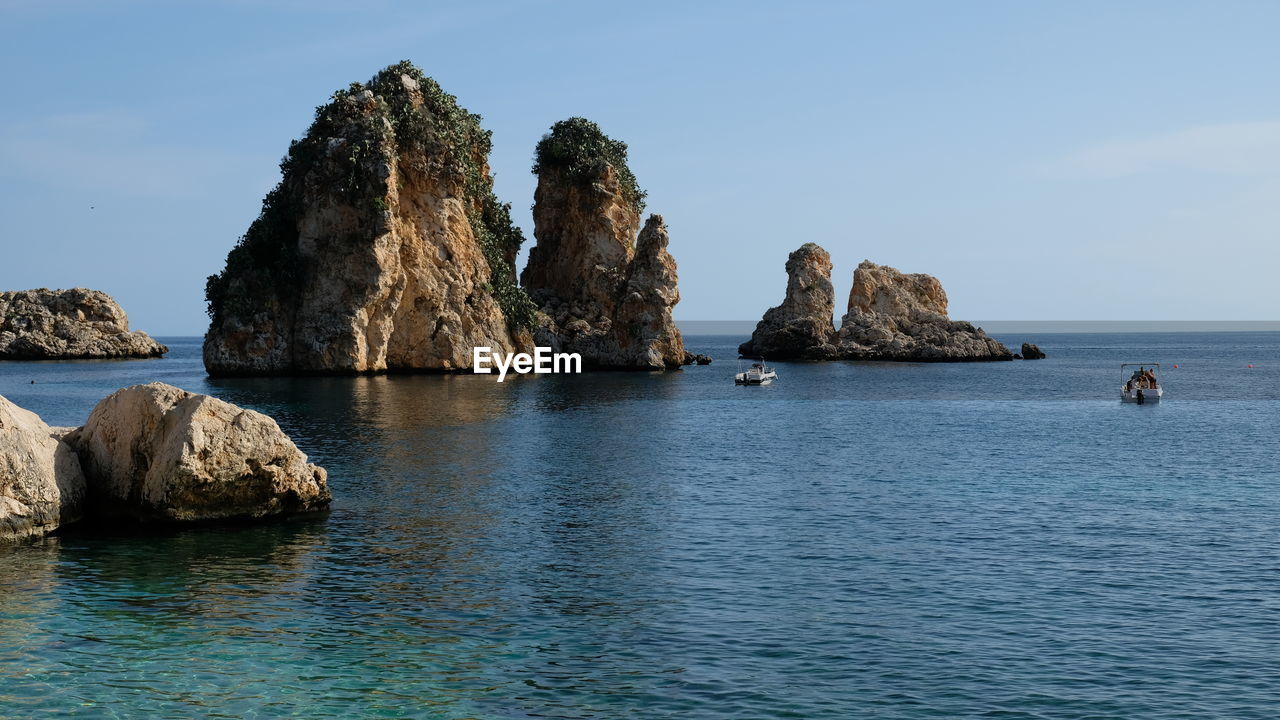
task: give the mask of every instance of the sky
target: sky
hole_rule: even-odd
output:
[[[648,210],[665,216],[680,277],[679,320],[754,320],[784,296],[786,256],[807,241],[832,253],[839,316],[856,266],[863,259],[938,276],[949,294],[952,318],[975,320],[1277,320],[1280,303],[1280,91],[1279,2],[1061,2],[909,0],[902,2],[422,2],[295,0],[182,2],[0,0],[0,289],[85,286],[107,291],[123,304],[134,327],[159,335],[201,335],[207,326],[202,292],[279,178],[278,161],[332,92],[405,58],[418,65],[492,129],[496,190],[532,243],[533,147],[550,125],[569,116],[587,116],[630,147],[631,166],[648,195]]]

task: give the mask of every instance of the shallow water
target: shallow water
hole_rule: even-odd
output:
[[[169,339],[171,357],[141,362],[0,363],[0,393],[57,425],[81,424],[96,401],[125,384],[161,380],[267,412],[329,473],[336,502],[328,517],[257,527],[210,528],[147,536],[67,534],[36,545],[0,548],[0,715],[300,717],[671,718],[1271,718],[1280,694],[1280,500],[1276,440],[1280,426],[1280,333],[1002,336],[1039,343],[1049,360],[990,364],[778,364],[779,382],[764,388],[733,386],[735,337],[690,337],[690,349],[718,357],[716,364],[663,375],[611,373],[563,377],[426,376],[211,380],[202,373],[196,339]],[[1166,401],[1158,405],[1120,405],[1120,361],[1163,361]]]

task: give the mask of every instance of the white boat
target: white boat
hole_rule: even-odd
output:
[[[762,362],[753,363],[748,370],[735,374],[735,384],[748,385],[766,385],[771,383],[777,376],[776,372],[771,368],[765,365],[762,359]]]
[[[1121,365],[1122,373],[1129,368],[1139,368],[1133,371],[1121,387],[1121,402],[1126,403],[1142,404],[1159,402],[1165,390],[1160,386],[1157,376],[1157,371],[1160,367],[1160,363],[1125,363]]]

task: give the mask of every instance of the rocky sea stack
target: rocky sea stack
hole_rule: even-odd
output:
[[[836,331],[832,320],[834,308],[834,288],[831,280],[832,264],[829,253],[815,243],[806,243],[790,254],[786,264],[788,280],[785,298],[779,306],[769,309],[758,325],[750,341],[741,345],[738,352],[745,356],[761,356],[776,360],[795,359],[818,360],[834,358],[839,352],[832,343]]]
[[[160,357],[169,349],[141,331],[130,331],[126,313],[109,295],[100,291],[82,288],[64,290],[39,289],[35,290],[0,292],[0,359],[15,360],[140,358]]]
[[[204,344],[205,368],[212,374],[360,373],[393,370],[453,370],[470,367],[472,346],[488,346],[498,353],[528,346],[536,309],[515,281],[514,260],[524,238],[494,194],[487,163],[491,134],[434,81],[406,61],[383,70],[366,83],[354,83],[320,107],[306,137],[293,143],[281,164],[282,182],[265,198],[261,214],[230,253],[224,271],[208,279],[206,291],[211,322]]]
[[[947,315],[947,296],[937,278],[924,274],[904,274],[893,268],[865,261],[855,270],[846,313],[837,332],[832,325],[834,298],[830,277],[832,266],[827,252],[810,242],[791,254],[787,264],[788,278],[787,296],[781,306],[769,309],[749,340],[738,348],[741,355],[814,360],[953,361],[1012,360],[1012,351],[969,322],[950,320]]]
[[[596,124],[580,117],[556,123],[537,145],[534,171],[538,178],[534,209],[536,243],[520,280],[542,311],[534,336],[538,344],[581,354],[588,367],[665,369],[695,362],[685,350],[682,337],[671,316],[680,298],[675,261],[667,250],[669,235],[661,215],[650,215],[641,228],[645,197],[627,163],[627,145],[606,136]]]
[[[211,375],[345,374],[390,371],[454,371],[471,368],[474,347],[488,347],[494,353],[528,352],[536,344],[582,355],[586,367],[667,369],[691,362],[670,314],[679,297],[674,261],[666,249],[669,236],[660,216],[651,216],[640,230],[644,197],[626,164],[626,145],[607,138],[594,123],[578,118],[558,123],[537,147],[538,188],[534,212],[538,241],[523,276],[538,303],[517,283],[515,262],[524,238],[494,194],[488,164],[490,133],[450,95],[411,64],[403,62],[336,93],[281,163],[282,181],[265,199],[261,213],[228,256],[225,269],[207,280],[206,292],[211,323],[204,342],[204,364]]]

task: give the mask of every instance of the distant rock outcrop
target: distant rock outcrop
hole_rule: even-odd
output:
[[[1031,360],[1036,359],[1044,359],[1046,355],[1037,345],[1029,343],[1022,343],[1020,356],[1021,355],[1023,359]]]
[[[893,268],[865,261],[855,270],[847,312],[843,318],[837,340],[841,356],[850,359],[927,361],[1010,360],[1012,355],[1008,348],[968,322],[950,320],[947,315],[947,296],[938,279],[925,274],[904,274]]]
[[[85,425],[66,435],[67,442],[77,450],[87,482],[91,504],[98,519],[125,518],[170,522],[258,518],[326,509],[331,499],[324,469],[312,464],[270,417],[211,397],[190,393],[161,382],[127,387],[105,398],[95,407]]]
[[[834,291],[831,276],[833,266],[829,254],[815,243],[806,243],[790,254],[786,264],[788,279],[785,299],[781,304],[768,310],[754,331],[751,339],[739,347],[739,354],[749,357],[761,356],[778,360],[793,359],[816,360],[830,359],[838,355],[838,350],[832,343],[835,330],[832,319],[834,311]]]
[[[528,349],[536,308],[515,282],[514,260],[524,238],[494,194],[487,161],[491,134],[449,94],[407,62],[383,69],[366,84],[354,83],[319,109],[304,139],[294,142],[281,165],[283,180],[264,200],[262,212],[227,258],[225,270],[209,279],[206,291],[212,323],[204,341],[204,363],[209,374],[357,373],[390,370],[454,370],[471,367],[473,346],[489,346],[495,353]]]
[[[682,336],[672,319],[672,310],[679,300],[676,263],[667,250],[669,236],[661,215],[651,215],[641,230],[640,219],[645,199],[626,163],[626,144],[607,138],[597,125],[579,117],[557,123],[538,145],[534,172],[539,176],[534,208],[536,246],[530,250],[529,261],[521,276],[522,284],[545,315],[534,332],[535,343],[561,351],[580,353],[587,367],[650,369],[676,368],[687,362]]]
[[[105,292],[81,288],[65,290],[39,289],[35,290],[0,292],[0,359],[13,360],[145,358],[162,356],[169,349],[141,331],[130,331],[125,311]]]
[[[11,541],[42,536],[78,519],[81,515],[85,493],[85,480],[74,451],[61,439],[68,429],[49,427],[36,415],[0,397],[0,541]]]
[[[906,361],[968,361],[1013,359],[1009,349],[970,323],[947,318],[947,297],[938,279],[924,274],[904,274],[893,268],[865,261],[855,270],[847,311],[837,332],[831,323],[835,295],[830,280],[832,264],[826,251],[810,242],[791,254],[787,262],[788,280],[787,296],[782,305],[769,310],[757,326],[751,340],[739,347],[741,355],[813,360],[836,359]]]

